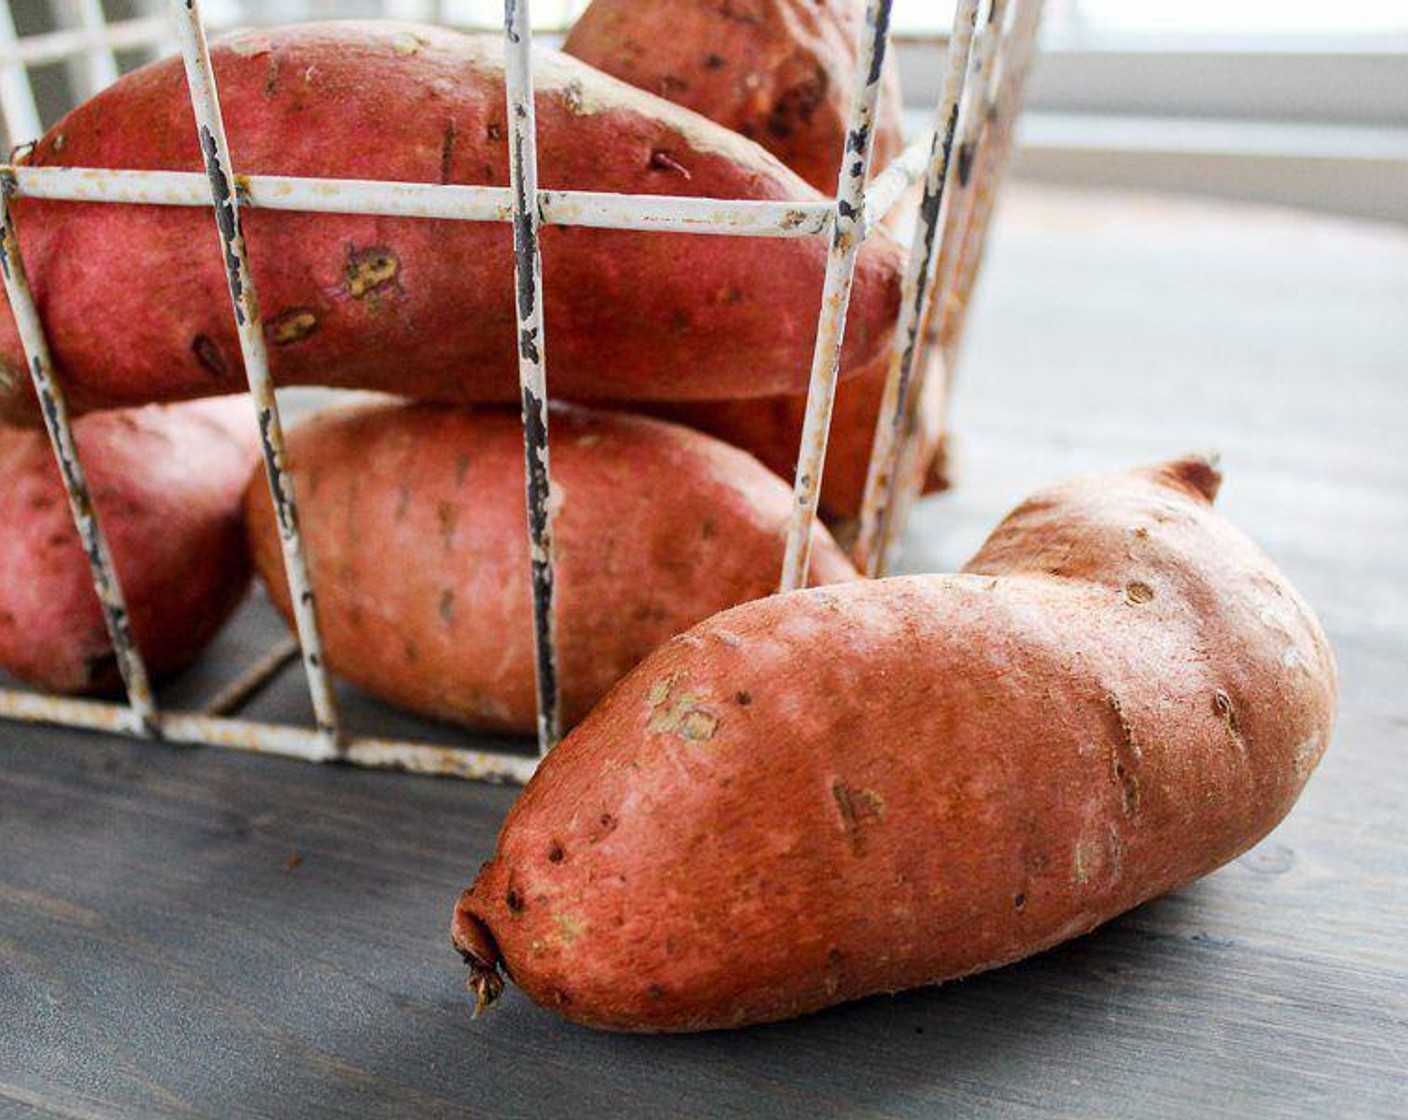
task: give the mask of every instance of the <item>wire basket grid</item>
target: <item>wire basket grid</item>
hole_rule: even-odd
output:
[[[542,318],[542,224],[752,237],[829,237],[826,270],[779,590],[804,587],[857,254],[865,239],[911,185],[924,182],[865,490],[855,557],[868,575],[883,575],[919,486],[917,412],[930,355],[947,383],[1040,21],[1041,0],[958,0],[946,54],[945,75],[932,127],[872,179],[869,175],[878,90],[890,33],[891,0],[868,0],[858,45],[855,82],[836,196],[828,202],[730,200],[539,189],[533,91],[531,19],[527,0],[506,0],[502,8],[511,172],[509,188],[236,174],[226,138],[199,0],[170,0],[206,173],[0,166],[0,270],[126,690],[126,705],[0,689],[0,716],[193,744],[220,745],[304,759],[500,781],[526,782],[538,760],[522,755],[349,735],[342,726],[321,644],[314,587],[299,527],[297,502],[240,219],[243,207],[512,223],[540,756],[561,737],[554,602],[547,334]],[[122,591],[88,488],[60,382],[30,289],[10,201],[19,198],[212,208],[280,535],[302,661],[316,718],[314,729],[231,718],[227,713],[279,671],[294,649],[271,651],[202,712],[159,711],[128,623]],[[116,76],[115,47],[151,34],[145,22],[105,29],[96,0],[81,0],[77,32],[42,45],[62,57],[85,57],[88,87],[101,88]],[[11,134],[38,135],[39,126],[8,8],[0,20],[0,97]]]

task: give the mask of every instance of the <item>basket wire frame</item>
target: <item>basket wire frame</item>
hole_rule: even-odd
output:
[[[815,347],[794,484],[794,511],[789,527],[779,591],[786,592],[807,585],[812,537],[838,380],[844,332],[858,253],[865,238],[865,191],[874,143],[875,121],[889,32],[890,0],[868,0],[857,59],[854,94],[841,159]]]
[[[949,174],[958,126],[960,99],[970,58],[979,0],[960,0],[947,53],[946,72],[929,140],[930,150],[917,223],[907,262],[900,316],[892,342],[890,360],[869,462],[855,556],[867,575],[876,576],[882,564],[880,542],[887,511],[892,507],[900,445],[909,434],[904,425],[916,406],[919,386],[914,385],[914,362],[920,350],[921,323],[928,305],[945,221]],[[990,12],[998,11],[1003,0],[991,0]]]
[[[314,590],[298,526],[298,509],[240,219],[241,207],[512,223],[534,623],[539,755],[553,748],[561,734],[554,601],[546,330],[542,318],[542,224],[755,237],[828,236],[829,246],[780,590],[805,587],[856,257],[866,237],[913,183],[924,184],[865,493],[856,559],[870,575],[883,573],[919,483],[916,412],[931,354],[946,386],[1040,21],[1042,0],[958,0],[934,126],[867,184],[880,77],[888,40],[891,0],[867,0],[837,195],[831,202],[765,202],[539,189],[532,83],[532,38],[528,0],[505,0],[503,25],[511,175],[509,188],[237,175],[229,154],[199,0],[170,0],[205,163],[205,174],[0,165],[0,269],[126,688],[127,704],[0,689],[0,716],[197,744],[219,745],[303,759],[494,781],[525,782],[539,760],[523,755],[344,734],[321,647]],[[158,710],[127,621],[121,588],[86,484],[66,405],[30,289],[10,202],[16,198],[212,207],[281,536],[296,618],[297,645],[271,649],[199,713]],[[242,720],[229,715],[300,652],[314,707],[314,729]],[[48,36],[44,58],[89,54],[89,83],[102,84],[125,25],[102,29],[97,0],[64,0],[75,7],[78,28]],[[0,18],[0,91],[11,135],[38,135],[39,123],[8,9]]]
[[[337,708],[332,685],[324,660],[314,592],[299,528],[294,482],[289,470],[280,412],[269,367],[264,328],[242,230],[235,177],[198,0],[171,0],[204,164],[251,399],[255,407],[262,455],[276,517],[299,642],[324,756],[333,758],[339,753]]]

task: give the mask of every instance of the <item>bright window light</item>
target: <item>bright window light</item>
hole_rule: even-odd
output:
[[[1236,4],[1223,0],[1047,0],[1046,24],[1051,30],[1068,31],[1198,35],[1364,34],[1408,31],[1408,0],[1240,0]],[[945,31],[952,23],[954,4],[929,0],[894,0],[893,19],[896,29],[908,33]]]
[[[1055,3],[1051,16],[1073,27],[1124,32],[1168,33],[1287,34],[1359,33],[1408,31],[1408,5],[1402,0],[1241,0],[1237,4],[1219,0],[1166,0],[1152,3],[1147,0],[1067,0]]]

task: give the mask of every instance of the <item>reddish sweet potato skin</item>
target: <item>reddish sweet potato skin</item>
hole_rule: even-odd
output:
[[[374,389],[431,400],[518,400],[511,231],[508,224],[284,212],[247,208],[245,227],[276,380]],[[826,240],[703,237],[552,227],[543,232],[547,350],[553,395],[581,399],[666,399],[767,394],[804,389],[820,300]],[[236,171],[256,173],[507,186],[508,156],[500,40],[408,24],[340,22],[287,27],[226,38],[212,52]],[[211,213],[193,208],[20,201],[13,207],[37,302],[74,408],[81,410],[233,391],[241,387],[242,366]],[[812,201],[821,197],[760,147],[698,116],[549,50],[535,56],[541,186],[631,193]],[[196,171],[203,166],[179,58],[130,74],[56,124],[27,157],[30,164]],[[898,305],[902,253],[892,238],[877,234],[862,251],[848,325],[847,373],[855,373],[887,345]],[[8,307],[0,315],[0,418],[34,417],[33,398]]]
[[[857,35],[864,21],[864,0],[594,0],[576,21],[564,45],[564,51],[614,76],[702,114],[760,143],[817,189],[831,195],[836,189],[854,81]],[[881,167],[901,150],[899,81],[893,60],[886,61],[871,164]]]
[[[673,0],[594,0],[574,25],[563,50],[631,84],[682,105],[757,141],[823,193],[835,193],[854,75],[856,35],[864,20],[864,0],[757,0],[742,4]],[[747,399],[665,402],[645,408],[647,412],[690,425],[749,451],[786,480],[793,478],[806,404],[805,392]],[[889,357],[885,353],[837,390],[819,510],[831,521],[855,517],[859,512]],[[880,169],[902,149],[897,70],[889,61],[878,111],[872,168]],[[921,418],[935,472],[929,489],[943,489],[943,468],[938,456],[939,409],[936,392],[924,401]]]
[[[126,599],[132,632],[152,676],[159,679],[184,667],[200,653],[244,595],[250,575],[240,510],[240,497],[258,455],[257,428],[247,399],[225,399],[97,414],[76,420],[75,434],[93,498]],[[46,435],[34,429],[0,429],[0,608],[0,667],[15,677],[51,692],[104,694],[120,687],[115,660],[85,556]]]
[[[744,400],[671,402],[639,406],[645,412],[691,426],[748,451],[787,481],[794,478],[807,400],[804,393]],[[838,385],[828,441],[819,510],[831,525],[856,517],[861,509],[874,435],[888,369],[888,358],[871,364],[857,376]],[[941,411],[942,375],[928,377],[918,411],[918,438],[924,441],[919,460],[925,464],[924,493],[942,491],[949,485]]]
[[[302,526],[318,591],[318,608],[329,665],[368,692],[432,717],[523,734],[534,728],[533,640],[521,425],[513,411],[410,405],[380,405],[320,414],[289,433],[291,463],[302,497]],[[553,411],[551,438],[559,657],[564,719],[576,723],[613,684],[655,647],[718,610],[775,590],[792,496],[785,486],[748,455],[688,429],[625,414],[567,408]],[[264,487],[251,483],[246,506],[255,565],[285,617],[291,615],[272,508]],[[823,529],[814,536],[813,582],[854,580],[854,569]]]
[[[452,935],[486,997],[498,981],[486,967],[501,956],[508,973],[534,1000],[586,1025],[675,1032],[781,1019],[868,994],[933,983],[1009,962],[1085,932],[1126,909],[1211,871],[1255,843],[1287,813],[1328,742],[1336,693],[1332,657],[1314,616],[1266,557],[1208,505],[1218,478],[1204,462],[1191,460],[1057,487],[1031,498],[999,527],[963,574],[896,578],[776,597],[724,612],[661,648],[621,683],[544,764],[508,817],[495,856],[458,904]]]

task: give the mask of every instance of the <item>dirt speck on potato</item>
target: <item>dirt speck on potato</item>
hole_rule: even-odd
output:
[[[1124,593],[1126,601],[1131,605],[1141,605],[1151,602],[1155,597],[1155,592],[1149,584],[1141,581],[1131,581],[1125,585]]]
[[[192,341],[191,349],[200,364],[210,373],[222,380],[229,377],[229,369],[219,345],[207,335],[202,334],[196,336]]]

